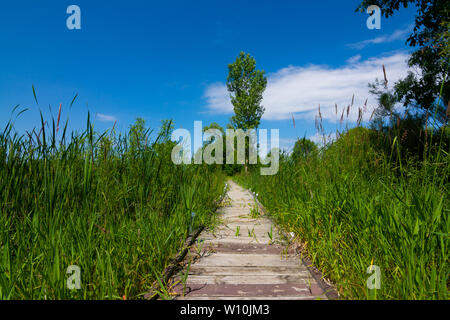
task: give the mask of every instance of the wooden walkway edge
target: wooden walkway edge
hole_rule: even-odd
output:
[[[230,180],[230,189],[228,193],[228,204],[218,209],[222,224],[212,230],[205,229],[199,236],[195,244],[190,250],[187,256],[187,262],[184,269],[185,277],[179,275],[174,278],[175,285],[170,289],[177,300],[221,300],[236,299],[255,300],[259,299],[268,300],[287,300],[326,299],[333,298],[315,270],[305,264],[295,251],[289,248],[285,234],[279,230],[267,216],[263,214],[259,203],[255,201],[251,193],[245,190]]]

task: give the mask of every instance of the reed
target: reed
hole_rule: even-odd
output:
[[[72,132],[69,138],[66,121],[62,133],[59,129],[61,112],[60,105],[56,125],[54,119],[45,122],[41,114],[41,128],[21,137],[15,131],[11,120],[0,133],[0,299],[137,299],[143,296],[182,246],[189,230],[203,224],[208,225],[213,217],[214,203],[222,193],[224,178],[220,173],[205,165],[189,166],[172,164],[170,154],[173,143],[169,138],[172,123],[168,122],[153,138],[150,129],[133,140],[132,132],[121,135],[112,130],[101,133],[95,131],[88,114],[86,129],[81,133]],[[81,268],[81,290],[68,290],[66,283],[69,275],[65,273],[71,264]],[[191,212],[195,212],[195,219],[191,219]]]
[[[337,141],[323,146],[318,152],[294,160],[288,155],[281,157],[279,173],[272,176],[261,176],[257,171],[234,177],[237,182],[259,194],[259,198],[278,224],[288,232],[294,232],[302,242],[307,254],[324,275],[335,283],[341,296],[347,299],[448,299],[450,204],[449,189],[450,153],[447,145],[441,143],[420,162],[416,157],[405,154],[399,145],[400,133],[393,130],[390,150],[379,150],[376,143],[380,137],[379,132],[361,127],[345,130],[339,134]],[[381,272],[381,289],[367,289],[366,282],[370,275],[365,272],[370,265],[379,265]]]

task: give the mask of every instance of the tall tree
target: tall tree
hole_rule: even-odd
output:
[[[417,109],[434,113],[436,107],[439,120],[445,117],[445,110],[450,98],[450,84],[448,80],[449,67],[448,42],[449,15],[450,7],[447,0],[364,0],[355,11],[365,11],[370,4],[379,6],[383,15],[387,18],[391,16],[402,6],[415,5],[417,10],[413,32],[408,38],[406,42],[409,46],[417,48],[411,55],[408,62],[409,66],[418,72],[409,72],[406,78],[402,79],[395,83],[393,96],[397,102],[401,102],[406,107],[412,107]],[[437,98],[441,98],[441,104],[436,104]],[[386,94],[382,99],[387,98]]]
[[[228,65],[229,73],[227,79],[227,86],[234,109],[235,114],[231,119],[232,126],[236,129],[241,129],[245,131],[258,128],[261,118],[265,110],[261,104],[264,91],[267,85],[267,80],[264,70],[256,70],[256,60],[251,56],[241,51],[234,63]],[[245,172],[247,172],[247,165],[250,152],[249,148],[254,146],[246,141],[245,146]]]
[[[255,129],[259,126],[260,120],[265,110],[261,104],[262,100],[262,96],[267,84],[264,70],[256,70],[256,60],[248,54],[241,51],[235,62],[228,65],[229,72],[227,80],[227,88],[230,93],[231,101],[234,107],[235,114],[231,119],[232,125],[236,128],[246,130],[251,129]]]

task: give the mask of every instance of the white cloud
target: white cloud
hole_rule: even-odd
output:
[[[287,138],[280,138],[279,141],[279,148],[282,150],[286,151],[290,153],[292,150],[294,146],[297,139]]]
[[[97,112],[97,116],[99,120],[99,121],[104,122],[115,122],[117,120],[114,116],[98,113]]]
[[[347,45],[350,47],[356,49],[361,49],[369,45],[376,44],[393,42],[394,41],[407,38],[406,37],[406,35],[410,33],[412,29],[412,26],[407,27],[409,28],[404,29],[400,29],[395,31],[391,34],[378,37]]]
[[[208,110],[218,113],[228,113],[233,112],[233,107],[231,104],[228,91],[226,85],[219,83],[215,83],[208,86],[205,91],[204,96],[208,103]]]
[[[334,131],[333,133],[325,134],[323,135],[319,133],[317,133],[314,135],[307,138],[320,146],[323,146],[325,141],[325,144],[329,143],[335,140],[336,140],[336,134]]]
[[[356,63],[361,60],[361,55],[359,54],[357,55],[356,55],[346,60],[346,61],[348,64],[352,64]]]
[[[375,98],[368,93],[368,83],[373,82],[375,78],[384,79],[382,65],[385,65],[387,77],[390,84],[405,76],[408,69],[406,62],[408,55],[401,53],[395,53],[388,56],[360,60],[354,57],[348,60],[344,66],[336,68],[320,65],[311,65],[304,67],[290,66],[268,75],[268,84],[263,96],[263,105],[266,110],[263,116],[264,120],[283,120],[293,117],[314,120],[320,103],[322,117],[330,121],[338,121],[343,109],[350,104],[354,94],[354,104],[350,112],[350,120],[356,121],[358,114],[358,107],[362,107],[367,99],[367,107],[364,119],[367,120],[376,104]],[[209,86],[205,91],[204,97],[207,103],[207,108],[211,113],[226,114],[233,114],[233,109],[225,84],[216,83]],[[338,104],[338,115],[335,114],[335,104]]]

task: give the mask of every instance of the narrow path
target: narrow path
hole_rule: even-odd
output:
[[[228,193],[227,205],[219,209],[221,224],[213,230],[206,230],[201,233],[198,239],[197,244],[190,252],[188,257],[192,262],[189,268],[185,267],[185,273],[188,269],[188,275],[184,285],[181,281],[173,288],[178,295],[177,299],[274,299],[327,299],[323,291],[299,257],[288,250],[288,241],[278,231],[269,219],[263,215],[255,214],[257,207],[250,192],[245,190],[233,182],[229,180],[230,189]]]

